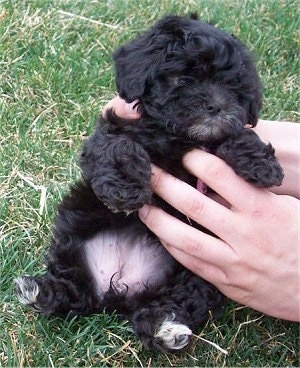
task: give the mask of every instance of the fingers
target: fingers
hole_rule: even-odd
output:
[[[117,116],[128,119],[138,119],[140,118],[140,114],[138,113],[137,108],[138,101],[136,100],[130,103],[126,103],[126,101],[122,99],[118,96],[116,96],[116,97],[109,101],[105,106],[103,110],[104,115],[106,110],[112,108],[115,112]]]
[[[225,243],[219,239],[212,236],[190,226],[173,217],[160,209],[152,206],[144,206],[139,212],[140,218],[147,226],[151,230],[161,239],[168,244],[172,244],[173,248],[178,250],[197,259],[219,266],[230,262],[234,253],[234,251]],[[180,261],[182,263],[181,258]]]
[[[185,183],[165,172],[159,168],[153,165],[152,168],[152,177],[151,181],[153,190],[162,198],[179,211],[211,231],[218,236],[225,240],[224,235],[233,233],[235,230],[234,222],[232,221],[234,214],[227,208],[204,195],[186,183]]]
[[[234,173],[234,172],[224,161],[217,157],[204,151],[194,150],[184,155],[183,163],[187,170],[197,177],[202,179],[206,184],[227,201],[235,208],[241,210],[252,210],[256,204],[262,200],[265,192],[252,186]]]
[[[225,271],[218,266],[213,264],[210,262],[204,261],[198,258],[193,255],[188,254],[181,250],[163,241],[162,240],[162,244],[166,249],[177,261],[197,275],[203,278],[213,284],[219,287],[224,284],[228,284],[229,279]]]

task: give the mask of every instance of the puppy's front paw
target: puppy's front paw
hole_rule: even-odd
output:
[[[264,188],[275,186],[280,186],[282,183],[284,175],[281,167],[277,161],[274,155],[274,150],[271,144],[266,145],[263,153],[263,157],[257,160],[256,161],[254,157],[249,163],[249,168],[245,173],[244,169],[240,175],[244,175],[244,178],[249,182],[253,184],[257,187]]]
[[[116,140],[108,144],[103,154],[96,159],[93,175],[90,181],[92,188],[97,197],[110,209],[114,212],[124,212],[129,213],[137,210],[145,204],[150,204],[152,196],[151,183],[151,172],[150,159],[146,151],[137,143],[119,136]]]
[[[283,171],[276,159],[275,155],[275,151],[271,144],[265,144],[260,139],[251,129],[244,129],[240,136],[229,139],[219,146],[216,151],[216,155],[223,159],[233,168],[236,173],[250,183],[257,187],[264,188],[281,185],[284,176]]]
[[[152,196],[152,191],[149,185],[142,187],[137,183],[129,182],[120,182],[119,178],[115,178],[117,183],[113,183],[102,180],[95,180],[92,185],[92,187],[97,197],[113,212],[124,212],[128,214],[138,210],[140,208],[145,204],[150,204]]]

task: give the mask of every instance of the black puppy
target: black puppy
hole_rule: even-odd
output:
[[[244,179],[259,187],[280,185],[283,175],[271,145],[265,145],[252,130],[244,125],[256,126],[261,103],[261,87],[250,53],[238,39],[210,25],[204,24],[193,18],[169,16],[156,23],[152,29],[118,49],[114,55],[117,87],[120,96],[129,102],[137,100],[141,119],[133,122],[116,117],[112,111],[101,117],[93,135],[85,143],[80,162],[83,175],[82,181],[72,188],[59,206],[48,256],[46,273],[40,277],[23,276],[16,279],[18,297],[21,302],[44,314],[66,316],[115,311],[130,320],[135,332],[145,347],[165,351],[178,351],[187,346],[193,331],[209,318],[210,310],[214,316],[220,312],[223,296],[211,285],[182,267],[164,250],[159,241],[139,220],[136,210],[146,203],[154,203],[184,221],[189,221],[153,194],[150,186],[151,162],[192,185],[196,185],[196,179],[186,172],[182,165],[182,155],[194,148],[203,148],[222,158]]]

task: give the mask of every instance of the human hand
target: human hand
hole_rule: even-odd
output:
[[[103,110],[103,114],[105,114],[108,109],[112,108],[117,116],[119,116],[128,119],[136,119],[140,118],[140,114],[139,114],[137,109],[138,101],[136,100],[131,103],[125,103],[127,102],[118,96],[116,96],[106,104]]]
[[[204,152],[194,151],[186,155],[184,162],[187,168],[225,198],[218,203],[185,184],[154,167],[153,172],[154,190],[181,211],[216,233],[220,238],[215,238],[193,228],[168,215],[161,210],[153,207],[142,209],[141,219],[161,238],[163,243],[173,256],[196,273],[214,284],[226,295],[232,299],[270,315],[290,320],[299,320],[298,254],[299,246],[297,215],[299,208],[299,201],[292,197],[275,195],[268,191],[256,189],[238,177],[219,159]],[[298,144],[297,138],[299,131],[297,124],[278,122],[260,122],[262,136],[266,141],[270,140],[274,144],[285,173],[285,181],[279,189],[282,193],[298,194],[297,173],[299,155],[297,150]],[[134,107],[136,102],[129,104],[117,96],[108,103],[104,109],[113,108],[120,117],[137,119],[141,116]],[[292,143],[286,146],[287,141]]]
[[[184,159],[184,165],[191,173],[198,177],[225,199],[230,204],[229,208],[224,206],[156,167],[153,167],[152,184],[155,192],[174,207],[215,234],[218,238],[211,236],[188,225],[171,216],[160,209],[152,206],[145,206],[140,212],[140,218],[162,241],[167,250],[180,262],[195,273],[212,283],[229,298],[272,316],[295,321],[300,320],[299,309],[299,286],[298,282],[299,252],[299,200],[293,197],[273,194],[269,191],[255,188],[236,175],[222,160],[206,152],[196,150],[187,154]]]

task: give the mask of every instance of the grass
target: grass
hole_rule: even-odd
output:
[[[262,367],[299,366],[299,325],[270,318],[233,303],[228,305],[220,321],[205,325],[200,335],[228,350],[229,354],[225,355],[197,338],[189,351],[178,356],[157,355],[144,351],[126,322],[120,322],[116,316],[98,315],[65,321],[35,315],[18,304],[13,294],[13,278],[19,274],[30,273],[35,274],[42,270],[43,257],[56,207],[68,185],[78,177],[77,156],[84,137],[90,133],[101,108],[115,93],[111,53],[117,46],[132,37],[162,15],[168,13],[188,13],[197,10],[202,19],[212,22],[239,37],[252,47],[257,56],[258,66],[265,88],[263,118],[297,121],[299,96],[297,77],[299,72],[299,20],[296,0],[244,0],[162,1],[144,0],[133,1],[115,0],[106,1],[68,0],[0,0],[0,120],[0,249],[1,253],[0,316],[0,365],[4,367],[121,366],[258,366]]]

